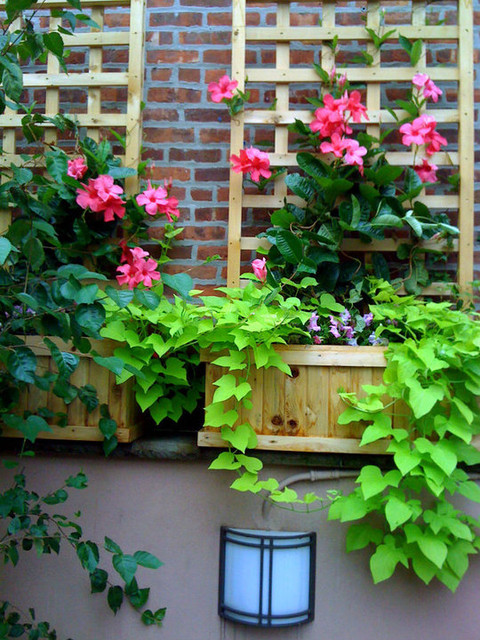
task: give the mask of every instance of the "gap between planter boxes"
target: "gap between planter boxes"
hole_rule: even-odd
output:
[[[361,423],[338,425],[338,417],[347,407],[338,394],[339,388],[362,395],[362,384],[381,384],[387,362],[385,358],[386,347],[364,346],[366,347],[299,345],[279,345],[276,349],[291,368],[292,376],[288,376],[274,367],[259,370],[252,366],[249,378],[252,388],[252,409],[248,411],[243,407],[240,412],[240,422],[249,421],[257,435],[258,441],[257,448],[288,451],[381,454],[385,453],[388,442],[373,443],[360,448],[360,442],[365,426]],[[201,359],[206,363],[206,406],[211,402],[216,388],[213,383],[228,371],[211,363],[221,354],[202,351]],[[206,426],[198,434],[199,446],[218,447],[226,446],[218,429]],[[403,416],[394,416],[394,426],[400,427],[405,419]],[[238,377],[242,372],[230,372]]]
[[[120,385],[116,384],[115,374],[95,363],[91,354],[83,354],[70,344],[67,344],[57,337],[49,337],[62,351],[73,353],[79,357],[80,361],[77,368],[70,378],[71,382],[77,386],[91,384],[96,388],[100,404],[107,404],[112,418],[117,422],[118,428],[115,435],[120,443],[132,442],[142,434],[143,428],[139,419],[140,413],[135,401],[133,388],[134,382],[133,378]],[[78,399],[67,405],[51,392],[44,392],[30,384],[26,391],[22,392],[19,407],[22,410],[36,411],[39,407],[45,406],[55,412],[64,411],[67,415],[67,423],[64,428],[50,423],[51,432],[40,432],[38,439],[74,440],[81,441],[102,441],[104,437],[98,426],[100,412],[98,408],[89,414],[84,404]],[[55,365],[48,349],[39,336],[27,336],[24,343],[37,354],[39,371],[55,370]],[[92,348],[102,357],[111,356],[120,343],[106,340],[91,340]],[[23,437],[19,431],[2,425],[1,437]]]

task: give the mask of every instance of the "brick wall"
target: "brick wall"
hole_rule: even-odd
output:
[[[215,105],[208,99],[206,86],[225,72],[230,73],[230,44],[231,0],[147,0],[145,109],[144,114],[144,156],[153,162],[152,177],[157,180],[170,176],[174,179],[174,193],[180,201],[181,222],[185,229],[181,242],[173,251],[172,271],[180,271],[187,267],[199,287],[208,291],[216,284],[223,284],[226,273],[226,240],[227,234],[229,154],[229,118],[224,105]],[[249,12],[247,23],[251,25],[269,24],[273,18],[267,7]],[[480,129],[478,108],[475,113],[476,157],[476,179],[480,178]],[[476,236],[480,230],[480,189],[476,190]],[[350,4],[345,3],[345,12],[341,22],[356,20]],[[478,26],[475,32],[475,63],[480,57],[480,35]],[[480,25],[480,0],[474,0],[475,24]],[[298,18],[298,24],[313,24],[311,15],[305,13]],[[439,63],[447,64],[441,48],[432,52]],[[480,103],[480,78],[477,74],[475,82],[475,100]],[[206,265],[201,264],[208,256],[219,253],[221,259]],[[253,96],[261,101],[271,99],[266,87],[263,95]],[[444,2],[433,4],[441,15]],[[402,0],[398,4],[400,12],[408,3]],[[480,251],[476,262],[480,279]],[[268,51],[262,62],[269,65]],[[314,52],[304,52],[308,56],[314,58]],[[257,54],[253,51],[248,54],[253,57]]]

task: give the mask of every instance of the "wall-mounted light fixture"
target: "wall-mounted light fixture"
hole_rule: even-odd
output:
[[[311,622],[314,618],[315,564],[316,534],[299,532],[274,532],[258,530],[246,530],[221,527],[220,559],[219,608],[219,615],[227,619],[245,624],[263,627],[289,626]]]

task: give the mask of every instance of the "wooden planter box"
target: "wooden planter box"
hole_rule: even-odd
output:
[[[90,383],[96,388],[100,404],[107,404],[112,418],[117,422],[118,428],[115,434],[119,442],[128,443],[139,437],[142,432],[139,416],[139,411],[135,402],[132,379],[121,385],[117,385],[115,375],[111,372],[95,363],[91,354],[81,354],[74,348],[68,345],[58,338],[50,338],[61,350],[74,353],[80,357],[79,365],[71,377],[71,383],[80,386]],[[100,416],[99,408],[89,414],[78,398],[68,405],[52,393],[44,392],[32,386],[21,395],[20,408],[34,412],[40,407],[46,407],[55,412],[64,411],[67,415],[67,424],[64,428],[51,423],[52,432],[41,432],[37,438],[44,439],[91,441],[101,441],[105,438],[98,427]],[[37,369],[41,372],[48,370],[56,371],[56,367],[47,348],[39,336],[27,336],[26,345],[34,351],[38,359]],[[108,340],[92,341],[92,345],[99,355],[106,357],[111,356],[118,343]],[[23,437],[19,431],[2,425],[1,437]]]
[[[277,346],[285,362],[290,365],[292,373],[291,377],[274,368],[257,370],[253,368],[250,375],[253,408],[249,411],[242,409],[239,422],[249,421],[258,436],[258,448],[291,451],[351,453],[385,453],[386,443],[373,443],[360,448],[359,443],[366,423],[337,424],[338,417],[347,407],[336,392],[341,386],[346,391],[365,395],[360,386],[366,384],[380,384],[386,364],[385,347],[313,346],[294,346]],[[226,373],[226,369],[210,364],[220,355],[204,353],[202,358],[206,363],[206,405],[210,403],[216,388],[213,383]],[[225,445],[218,429],[206,426],[198,435],[199,446],[221,447]]]

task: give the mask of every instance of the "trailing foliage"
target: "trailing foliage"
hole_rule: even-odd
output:
[[[51,513],[51,507],[67,502],[70,489],[84,490],[88,485],[88,480],[83,472],[67,478],[63,486],[42,497],[26,487],[26,478],[23,472],[17,472],[14,476],[12,486],[0,496],[0,517],[5,523],[5,532],[0,541],[0,554],[5,564],[11,563],[14,567],[19,563],[22,552],[34,551],[38,556],[54,553],[58,555],[63,547],[70,547],[89,577],[91,593],[106,593],[108,607],[116,614],[126,600],[139,612],[143,623],[160,625],[165,613],[165,608],[154,611],[144,608],[148,601],[150,588],[140,588],[135,577],[138,566],[156,570],[163,564],[149,552],[139,550],[132,554],[125,553],[117,543],[107,536],[102,546],[85,538],[78,514],[71,519],[60,513]],[[25,632],[30,640],[41,638],[56,638],[56,634],[46,622],[34,624],[35,614],[30,609],[30,620],[23,620],[18,612],[6,601],[0,605],[0,638],[21,637]],[[109,554],[114,575],[108,574],[103,559],[104,553]]]

